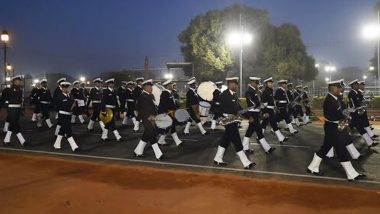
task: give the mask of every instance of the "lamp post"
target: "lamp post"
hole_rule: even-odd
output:
[[[4,70],[4,82],[6,85],[6,80],[7,64],[7,44],[9,41],[9,35],[7,31],[5,30],[3,30],[2,34],[0,36],[1,42],[3,43],[4,49],[4,68],[3,66]]]
[[[7,65],[6,63],[6,75],[7,73],[6,77],[11,76],[15,75],[14,74],[14,70],[12,65],[8,63]]]
[[[242,25],[242,16],[240,13],[239,26],[239,30],[234,32],[230,32],[228,35],[227,40],[230,45],[234,46],[238,46],[240,47],[239,62],[240,67],[239,71],[240,87],[240,96],[242,96],[242,86],[243,80],[242,82],[243,77],[242,72],[243,74],[243,46],[245,45],[249,45],[252,41],[252,35],[249,33],[244,31]]]

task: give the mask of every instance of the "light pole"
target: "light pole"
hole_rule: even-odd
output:
[[[229,44],[233,46],[238,46],[240,47],[239,60],[239,64],[240,70],[239,68],[240,90],[240,96],[242,96],[243,74],[243,46],[245,45],[249,45],[252,41],[252,36],[250,33],[246,32],[243,30],[242,21],[242,16],[240,13],[239,26],[239,30],[234,32],[230,32],[228,35],[227,39]]]
[[[9,40],[9,35],[7,31],[5,30],[4,29],[0,37],[1,38],[1,42],[3,42],[4,48],[4,68],[3,66],[4,70],[4,82],[6,85],[6,80],[7,64],[7,44]]]

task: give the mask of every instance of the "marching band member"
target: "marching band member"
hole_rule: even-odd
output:
[[[365,128],[366,125],[361,118],[361,115],[359,115],[360,110],[361,111],[365,111],[364,107],[362,105],[362,100],[361,100],[359,92],[358,93],[359,85],[358,81],[357,79],[352,81],[348,84],[350,85],[352,89],[350,91],[348,95],[349,102],[349,106],[355,110],[351,113],[352,119],[352,123],[369,147],[371,147],[377,145],[378,143],[373,141],[373,140]]]
[[[265,88],[262,93],[262,102],[264,106],[264,108],[262,111],[263,115],[263,119],[261,125],[262,130],[263,128],[263,133],[267,126],[269,122],[279,142],[282,143],[288,140],[288,137],[283,136],[283,135],[279,129],[277,123],[276,114],[275,109],[276,111],[276,106],[273,94],[273,78],[271,77],[264,80]]]
[[[377,138],[380,136],[374,134],[372,130],[372,128],[369,122],[367,113],[366,108],[366,106],[363,106],[364,112],[360,117],[362,119],[364,128],[368,134],[372,139]],[[366,102],[365,101],[364,99],[365,87],[365,81],[359,81],[359,86],[358,91],[361,102],[362,103]]]
[[[72,110],[75,106],[75,100],[73,96],[68,92],[70,92],[69,87],[71,84],[68,82],[62,82],[60,83],[61,89],[61,93],[56,95],[56,108],[58,111],[58,117],[59,123],[61,126],[58,133],[57,137],[53,146],[55,150],[60,150],[61,148],[61,142],[64,135],[66,137],[73,152],[77,152],[79,150],[79,146],[76,143],[72,135],[71,121],[72,115]]]
[[[293,88],[293,83],[287,83],[287,91],[286,89],[287,96],[289,100],[288,108],[289,106],[288,113],[292,124],[296,124],[298,126],[295,120],[294,113],[294,109],[292,105],[294,103]]]
[[[167,128],[170,129],[171,135],[176,145],[178,146],[182,145],[182,141],[179,138],[176,131],[177,121],[174,116],[174,112],[177,110],[177,106],[174,98],[171,92],[173,82],[171,81],[173,80],[168,80],[161,84],[164,88],[160,96],[160,102],[158,108],[158,112],[159,114],[164,113],[169,115],[173,121],[171,127]],[[165,140],[167,130],[163,129],[159,129],[159,134],[160,134],[158,142],[161,146],[167,144]]]
[[[185,136],[190,134],[190,127],[193,120],[197,125],[202,135],[206,135],[207,133],[202,124],[200,119],[199,108],[199,99],[198,95],[196,91],[196,82],[195,77],[193,77],[189,79],[187,85],[188,83],[189,88],[186,95],[186,108],[190,115],[190,118],[185,127],[184,132]]]
[[[117,89],[117,93],[118,101],[120,105],[120,114],[124,115],[123,116],[122,125],[125,126],[127,121],[126,112],[126,105],[127,87],[127,81],[121,81],[121,86]]]
[[[38,100],[42,115],[42,120],[41,119],[37,122],[37,127],[42,127],[42,122],[43,119],[45,121],[49,129],[50,128],[53,126],[53,125],[50,119],[50,115],[49,115],[51,103],[52,103],[52,97],[50,91],[47,87],[47,79],[42,79],[41,82],[41,88],[38,92]]]
[[[299,132],[293,128],[290,117],[289,112],[290,111],[289,106],[290,102],[287,93],[287,80],[280,80],[277,82],[279,86],[275,93],[274,98],[276,102],[276,105],[279,111],[278,117],[278,121],[280,121],[285,120],[287,128],[289,129],[291,136]]]
[[[305,124],[311,123],[310,117],[311,113],[311,108],[307,93],[308,93],[308,86],[304,86],[303,88],[304,92],[301,98],[302,98],[302,102],[305,108],[305,114],[303,116],[304,125]]]
[[[106,116],[106,109],[111,109],[114,116],[112,117],[111,121],[106,124],[101,137],[102,140],[105,141],[108,139],[108,132],[111,131],[113,132],[115,137],[118,142],[120,142],[121,138],[122,138],[119,133],[115,126],[115,114],[119,106],[115,89],[114,88],[114,78],[105,81],[106,85],[107,83],[107,88],[103,89],[102,96],[103,94],[102,101],[102,107],[101,111],[104,116]]]
[[[302,85],[298,85],[294,91],[293,95],[294,99],[294,104],[295,102],[294,109],[294,115],[297,126],[301,126],[304,125],[300,123],[299,118],[302,118],[304,114],[303,111],[301,104],[303,93],[304,93],[302,89]]]
[[[127,125],[128,121],[128,119],[131,119],[134,125],[136,123],[136,119],[134,111],[135,111],[135,101],[133,97],[133,86],[134,82],[133,81],[129,81],[127,82],[126,83],[125,94],[124,101],[124,105],[122,104],[121,108],[125,107],[124,108],[124,117],[122,123],[122,125]]]
[[[136,86],[133,91],[134,98],[135,102],[136,103],[139,97],[142,93],[143,92],[143,88],[142,83],[144,82],[144,78],[142,77],[138,77],[140,78],[136,78]],[[140,124],[140,119],[137,115],[135,122],[133,119],[134,124],[134,128],[133,130],[134,132],[138,132]],[[137,109],[136,110],[137,112]]]
[[[225,125],[225,130],[223,138],[219,146],[218,147],[217,152],[214,158],[214,164],[221,166],[225,166],[227,163],[223,161],[223,158],[225,151],[229,146],[231,142],[233,143],[238,156],[243,165],[244,169],[249,169],[256,165],[250,161],[243,150],[243,146],[241,140],[238,128],[238,123],[236,122]],[[238,77],[229,77],[231,78],[226,78],[228,89],[222,92],[220,96],[220,106],[221,106],[220,110],[224,117],[229,115],[227,114],[237,115],[239,110],[241,110],[240,102],[237,96],[236,92],[238,85]]]
[[[321,162],[323,157],[325,157],[329,150],[334,147],[341,164],[345,171],[349,181],[357,180],[365,176],[358,173],[354,168],[349,160],[349,155],[345,146],[346,142],[342,141],[342,140],[339,136],[338,124],[340,120],[344,119],[345,117],[342,112],[341,106],[337,96],[341,93],[341,81],[328,82],[328,93],[323,104],[323,108],[325,120],[324,126],[325,136],[323,144],[318,152],[314,153],[314,156],[311,162],[307,168],[308,172],[318,175],[322,175],[319,169]]]
[[[93,111],[87,127],[88,130],[93,130],[94,125],[95,121],[99,121],[99,124],[102,130],[103,133],[106,125],[100,120],[99,115],[102,108],[102,103],[101,105],[102,99],[102,84],[103,80],[101,78],[97,78],[93,80],[94,86],[90,91],[89,97],[87,103],[87,108],[92,106]]]
[[[40,112],[40,111],[38,103],[38,91],[40,90],[41,86],[40,82],[37,82],[35,86],[32,90],[29,97],[30,98],[30,102],[31,104],[34,108],[32,118],[31,120],[34,122],[38,121],[37,120],[37,116]]]
[[[175,100],[177,108],[181,107],[180,106],[180,99],[179,95],[177,91],[177,87],[176,89],[177,86],[175,82],[172,84],[172,88],[171,92],[173,96],[173,97]]]
[[[11,78],[11,85],[5,89],[3,91],[0,98],[0,108],[8,101],[7,109],[7,113],[8,117],[7,118],[9,122],[9,128],[6,133],[6,135],[3,141],[5,145],[9,145],[11,138],[11,134],[16,134],[19,141],[22,146],[26,146],[27,142],[20,131],[20,126],[19,122],[22,111],[23,97],[23,92],[21,88],[21,83],[24,76],[21,75]]]
[[[64,77],[57,80],[57,86],[53,93],[52,100],[53,103],[52,104],[53,107],[55,108],[56,96],[60,94],[61,92],[61,88],[60,83],[65,82],[66,80],[66,78]],[[55,109],[56,111],[55,119],[58,119],[58,111]]]
[[[73,82],[73,84],[74,86],[71,91],[71,95],[72,95],[75,101],[75,106],[73,110],[72,118],[71,119],[71,123],[75,124],[76,120],[77,116],[78,117],[81,124],[85,123],[84,122],[83,113],[84,113],[85,101],[86,98],[84,93],[83,92],[80,87],[80,82],[77,80]]]
[[[144,131],[140,141],[134,151],[134,155],[137,157],[143,157],[144,150],[148,142],[150,143],[154,152],[155,156],[158,161],[165,159],[166,157],[161,151],[157,142],[158,135],[157,130],[155,123],[155,118],[158,114],[156,105],[154,103],[154,97],[152,93],[153,80],[149,79],[142,83],[143,88],[143,92],[139,97],[137,101],[136,109],[138,112],[138,117],[142,119],[142,122],[144,127]]]
[[[267,142],[262,132],[262,129],[260,123],[261,98],[261,96],[258,91],[259,82],[261,78],[257,77],[249,77],[250,83],[245,95],[248,108],[249,107],[254,107],[247,112],[249,119],[249,125],[242,143],[244,152],[253,154],[253,150],[249,148],[249,143],[250,139],[254,132],[256,132],[257,138],[262,147],[267,154],[269,154],[275,150],[275,149],[270,146]]]
[[[219,81],[215,83],[217,87],[214,91],[213,94],[213,96],[212,105],[210,110],[212,111],[214,115],[213,116],[211,127],[212,130],[215,130],[216,126],[216,120],[222,116],[220,113],[219,108],[220,108],[219,95],[220,97],[223,81]]]

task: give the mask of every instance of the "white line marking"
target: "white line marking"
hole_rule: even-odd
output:
[[[80,157],[85,158],[105,160],[111,160],[127,162],[143,163],[148,164],[152,164],[170,166],[178,166],[192,168],[205,169],[209,169],[222,171],[241,172],[250,173],[278,175],[285,176],[301,178],[308,178],[326,180],[343,181],[347,181],[347,179],[335,177],[306,175],[290,173],[274,172],[270,171],[250,170],[240,169],[224,167],[217,167],[198,165],[178,163],[162,162],[145,160],[135,159],[122,158],[112,157],[97,156],[65,153],[51,152],[46,151],[26,150],[21,149],[11,148],[0,147],[0,150],[7,150],[20,152],[24,152],[54,155],[63,156]],[[380,181],[360,180],[355,182],[361,183],[374,184],[380,185]]]

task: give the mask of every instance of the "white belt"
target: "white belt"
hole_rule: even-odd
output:
[[[132,99],[126,99],[126,101],[130,102],[134,102],[134,100]]]
[[[338,121],[332,121],[325,119],[326,122],[329,122],[337,124],[340,122]]]
[[[110,109],[117,107],[113,105],[107,105],[104,107],[108,108],[112,108]]]
[[[99,100],[93,100],[92,103],[101,103],[101,101]]]
[[[284,100],[280,100],[279,103],[286,103],[288,102]]]
[[[59,110],[59,114],[70,115],[72,115],[72,113],[70,112]]]
[[[40,103],[45,104],[50,104],[50,102],[46,101],[40,101]]]
[[[274,106],[266,106],[266,108],[273,109],[274,109]]]
[[[21,104],[8,104],[8,108],[21,108]]]
[[[252,109],[250,110],[248,111],[250,112],[260,112],[260,109]]]

